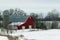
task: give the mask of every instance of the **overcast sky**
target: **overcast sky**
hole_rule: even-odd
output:
[[[38,13],[43,12],[41,13],[45,13],[52,10],[53,9],[55,9],[60,10],[60,0],[0,0],[0,10],[3,10],[13,8],[19,8],[23,10],[27,13],[29,14],[29,13],[33,12]]]

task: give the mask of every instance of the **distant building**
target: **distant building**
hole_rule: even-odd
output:
[[[20,29],[25,28],[26,29],[31,28],[35,28],[35,22],[33,17],[31,16],[10,16],[9,20],[10,22],[9,26],[7,27],[10,29]]]

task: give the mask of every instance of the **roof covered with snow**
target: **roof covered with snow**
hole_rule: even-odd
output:
[[[24,23],[25,22],[12,22],[12,23],[8,25],[20,25]]]

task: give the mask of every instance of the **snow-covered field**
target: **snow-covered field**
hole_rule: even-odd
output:
[[[9,35],[14,37],[15,36],[20,36],[21,34],[25,36],[24,37],[27,39],[36,40],[60,40],[60,29],[55,29],[45,30],[33,31],[27,31],[28,29],[24,31],[23,29],[23,31],[19,30],[16,30],[18,31],[11,33],[13,34],[9,33]],[[2,39],[2,37],[0,37],[0,40]],[[5,38],[3,38],[3,39],[4,39]]]
[[[8,40],[8,38],[4,36],[0,36],[0,40]]]

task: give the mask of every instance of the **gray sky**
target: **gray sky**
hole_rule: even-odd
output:
[[[43,15],[47,15],[44,13],[48,13],[46,12],[53,10],[51,9],[55,9],[60,10],[60,0],[0,0],[0,10],[3,10],[13,8],[19,8],[23,10],[27,13],[28,13],[28,14],[32,12],[39,13],[41,12],[45,14]]]

